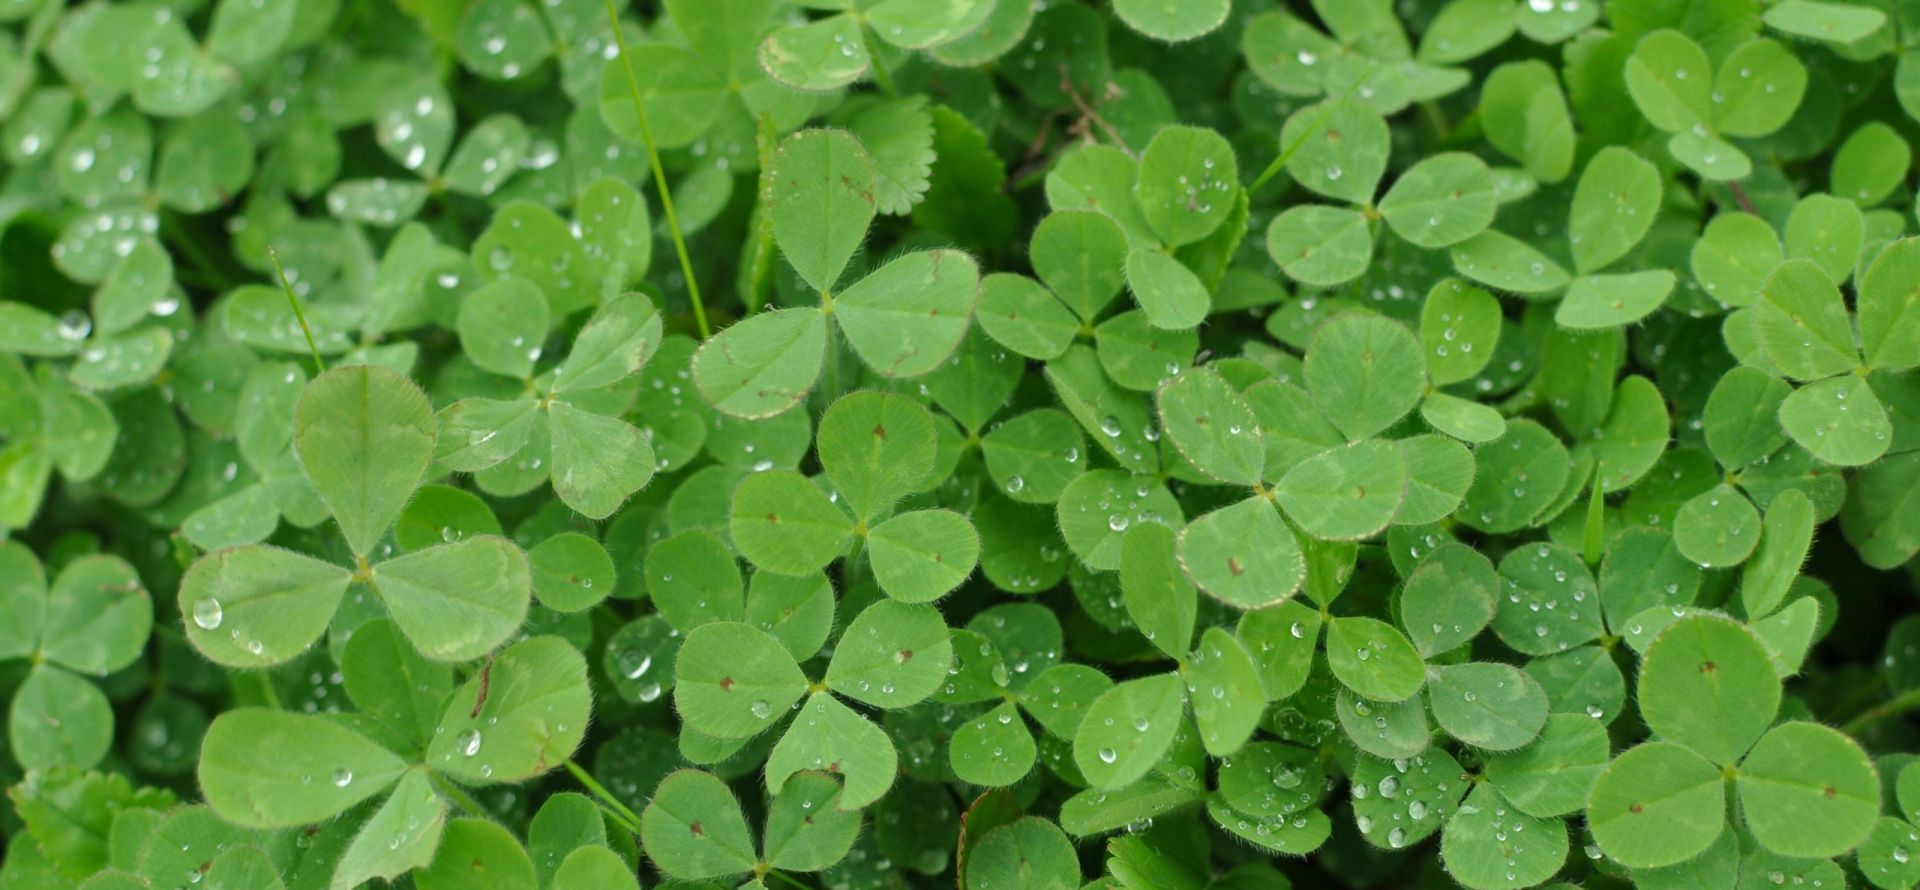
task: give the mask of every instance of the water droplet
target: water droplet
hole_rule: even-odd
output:
[[[194,623],[203,630],[214,630],[221,626],[224,614],[222,605],[214,598],[205,598],[196,601],[192,608],[192,615]]]
[[[454,749],[463,756],[472,757],[479,753],[482,743],[482,736],[477,728],[468,728],[457,736],[454,743]]]

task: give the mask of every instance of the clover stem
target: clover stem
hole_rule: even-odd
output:
[[[162,232],[174,248],[203,279],[206,288],[224,293],[233,287],[233,281],[218,265],[178,214],[170,210],[163,212]]]
[[[1851,736],[1857,736],[1868,727],[1882,720],[1920,709],[1920,689],[1910,689],[1879,705],[1862,712],[1849,720],[1841,727],[1841,731]]]
[[[639,831],[640,817],[616,797],[588,772],[571,759],[564,761],[565,768],[586,788],[616,815],[620,817],[626,827],[637,835]]]
[[[1324,119],[1329,112],[1331,106],[1323,105],[1321,110],[1310,123],[1307,128],[1280,152],[1247,189],[1248,195],[1256,192],[1280,172],[1295,153],[1302,148],[1307,140],[1319,130]]]
[[[460,808],[473,816],[486,817],[489,812],[461,787],[438,773],[429,772],[429,779],[434,788]]]
[[[776,870],[769,869],[765,876],[777,878],[789,885],[804,890],[811,890],[807,886]]]
[[[268,707],[274,710],[284,710],[284,706],[272,681],[270,673],[261,672],[254,675],[258,680],[261,694]]]
[[[877,45],[873,39],[868,24],[863,20],[859,27],[863,48],[868,56],[875,83],[889,96],[896,96],[896,89],[890,73],[877,51]]]
[[[660,156],[652,133],[639,86],[613,0],[606,0],[606,9],[612,28],[656,186],[686,284],[698,331],[702,340],[712,336],[683,233],[679,222]]]
[[[1597,463],[1594,472],[1588,506],[1584,539],[1585,560],[1590,568],[1599,564],[1605,552],[1603,480],[1604,464]]]
[[[309,347],[314,362],[316,375],[325,372],[325,365],[313,338],[299,299],[294,292],[275,251],[269,244],[267,251],[294,314]]]

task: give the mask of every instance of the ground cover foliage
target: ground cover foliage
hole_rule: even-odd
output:
[[[0,696],[7,700],[0,888],[813,888],[1848,887],[1920,884],[1920,634],[1912,574],[1920,543],[1920,262],[1910,170],[1920,108],[1920,5],[1904,0],[615,0],[0,0]]]

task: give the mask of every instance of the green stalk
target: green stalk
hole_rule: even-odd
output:
[[[1841,727],[1841,731],[1850,736],[1858,736],[1867,728],[1885,719],[1901,715],[1920,708],[1920,689],[1913,689],[1904,692],[1889,700],[1860,714],[1849,720]]]
[[[637,80],[613,0],[606,0],[606,8],[628,84],[658,193],[687,286],[699,334],[702,340],[711,337],[711,332],[683,233],[677,215]]]
[[[591,793],[602,801],[604,806],[619,816],[625,825],[637,834],[639,830],[640,817],[616,797],[588,772],[574,761],[570,759],[564,762],[565,768]]]
[[[300,303],[289,282],[273,248],[269,244],[267,251],[288,299],[293,312],[309,346],[314,362],[317,375],[325,372],[325,365],[314,340]]]
[[[1584,539],[1585,560],[1590,567],[1598,566],[1604,554],[1604,500],[1602,492],[1604,465],[1597,462],[1590,491]]]
[[[438,773],[428,772],[429,780],[435,789],[455,803],[459,808],[473,816],[485,818],[489,812],[461,787]]]
[[[1280,172],[1293,155],[1303,146],[1306,140],[1318,132],[1325,117],[1329,112],[1329,108],[1324,105],[1307,129],[1296,137],[1263,171],[1247,189],[1248,195],[1256,192]]]

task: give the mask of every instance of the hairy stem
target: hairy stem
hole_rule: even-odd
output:
[[[309,347],[314,362],[316,375],[326,372],[325,365],[312,336],[300,302],[293,290],[273,248],[269,244],[267,251],[294,314]]]
[[[607,13],[617,46],[656,186],[686,284],[700,339],[710,338],[711,332],[686,244],[644,104],[639,86],[613,0],[606,0]]]
[[[1908,713],[1920,709],[1920,689],[1911,689],[1857,715],[1848,721],[1841,727],[1841,731],[1851,736],[1858,736],[1867,728],[1883,720]]]
[[[639,831],[640,817],[616,797],[587,771],[576,762],[570,759],[564,762],[565,768],[593,795],[601,801],[604,807],[620,818],[624,825],[637,835]]]

